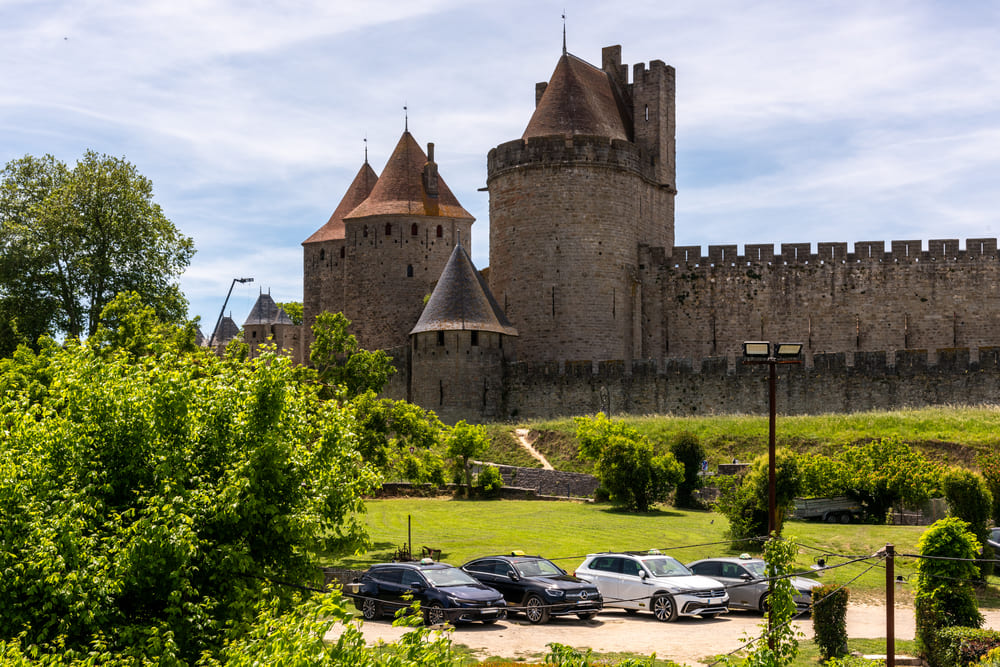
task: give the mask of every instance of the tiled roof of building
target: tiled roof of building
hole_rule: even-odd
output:
[[[378,180],[378,176],[366,160],[348,189],[346,193],[327,222],[302,243],[304,244],[345,238],[345,226],[343,220],[347,215],[368,197]]]
[[[344,217],[350,219],[378,215],[415,215],[474,219],[463,207],[437,173],[436,166],[427,156],[407,130],[402,136],[367,199]],[[425,165],[430,167],[435,183],[429,184],[425,182]],[[437,195],[432,194],[436,185]]]
[[[225,344],[237,337],[240,333],[240,329],[235,323],[230,316],[225,316],[220,321],[213,341],[213,345]]]
[[[435,288],[411,334],[430,331],[453,330],[470,330],[491,331],[513,336],[517,336],[517,330],[511,324],[494,299],[486,283],[461,244],[456,244]]]
[[[628,140],[627,123],[607,73],[572,55],[563,53],[522,137],[524,139],[535,137],[555,135],[590,135]]]
[[[289,316],[279,307],[269,294],[261,293],[246,320],[243,326],[253,325],[294,324]]]

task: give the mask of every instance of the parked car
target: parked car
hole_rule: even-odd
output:
[[[575,572],[576,576],[595,584],[601,592],[605,606],[622,608],[632,615],[640,611],[651,611],[659,621],[673,621],[678,615],[711,618],[728,611],[729,596],[720,581],[696,574],[674,558],[654,550],[641,553],[611,553],[589,554]]]
[[[531,623],[543,623],[549,620],[550,616],[574,614],[585,621],[592,618],[603,608],[603,599],[597,587],[590,583],[568,574],[564,570],[545,558],[514,553],[506,556],[502,555],[480,558],[465,564],[462,569],[482,583],[500,591],[505,599],[509,611],[522,611]]]
[[[716,579],[725,585],[729,594],[729,609],[749,609],[766,612],[768,608],[769,583],[767,579],[765,560],[742,555],[738,557],[723,557],[698,560],[687,565],[695,573]],[[811,608],[811,590],[821,584],[815,580],[793,575],[791,582],[794,589],[794,600],[798,611],[804,611]]]
[[[486,624],[491,624],[504,617],[506,604],[500,592],[477,581],[459,568],[428,559],[417,562],[384,563],[371,566],[349,590],[356,607],[366,620],[372,620],[386,614],[393,616],[398,609],[409,606],[414,599],[420,601],[426,623],[433,625],[446,621],[459,622],[480,621]]]
[[[1000,556],[1000,527],[995,527],[990,529],[989,537],[987,539],[987,545],[993,550],[995,558]]]

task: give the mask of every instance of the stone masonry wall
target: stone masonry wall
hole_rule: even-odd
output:
[[[1000,345],[1000,262],[995,239],[970,239],[960,252],[958,240],[930,240],[928,251],[921,251],[921,241],[893,241],[887,253],[882,242],[858,242],[853,253],[847,253],[847,243],[820,243],[814,254],[810,244],[782,244],[779,256],[771,245],[747,245],[740,256],[736,246],[710,246],[706,257],[699,247],[676,247],[669,258],[657,249],[642,249],[640,264],[643,286],[642,358],[698,358],[739,354],[742,340],[781,340],[805,343],[806,356],[823,353],[908,349],[928,349]]]
[[[484,465],[491,465],[497,468],[501,475],[506,486],[529,489],[534,490],[538,495],[580,498],[593,498],[595,492],[599,485],[597,478],[591,475],[534,468],[517,467],[491,463],[473,462],[473,472],[477,474]]]

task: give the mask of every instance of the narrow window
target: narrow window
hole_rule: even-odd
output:
[[[444,331],[438,331],[437,334],[437,345],[439,346],[443,346],[444,344]]]
[[[342,246],[340,249],[340,257],[343,258],[345,257],[345,247]]]
[[[392,232],[392,227],[391,223],[386,223],[385,228],[385,236],[391,236]]]
[[[363,237],[367,238],[368,236],[368,232],[367,225],[365,225],[363,229]]]
[[[418,234],[418,227],[417,223],[413,223],[411,226],[411,236],[417,236]]]
[[[438,238],[442,238],[443,236],[443,227],[439,224],[436,229],[436,237]]]
[[[648,105],[645,105],[645,112],[644,110],[645,116],[645,121],[647,121],[648,123],[649,117],[649,110]]]
[[[409,277],[413,277],[413,267],[412,265],[408,265],[406,271],[406,276]]]
[[[439,380],[439,405],[443,405],[444,392],[443,387],[443,380]]]
[[[320,261],[323,261],[325,258],[325,249],[321,249],[320,252]]]
[[[471,335],[471,346],[478,346],[479,342],[478,335],[479,332],[476,330],[470,331]]]

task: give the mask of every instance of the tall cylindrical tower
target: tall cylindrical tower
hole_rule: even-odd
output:
[[[564,52],[548,84],[536,87],[537,108],[522,138],[493,148],[488,157],[488,187],[490,195],[490,288],[519,334],[519,358],[524,361],[606,359],[631,359],[641,351],[642,319],[639,244],[668,248],[673,244],[673,71],[659,63],[657,76],[648,77],[644,69],[635,69],[644,84],[639,92],[626,82],[627,72],[620,62],[620,48],[611,47],[604,52],[604,69],[600,69]],[[663,123],[660,114],[670,114],[671,123]]]

